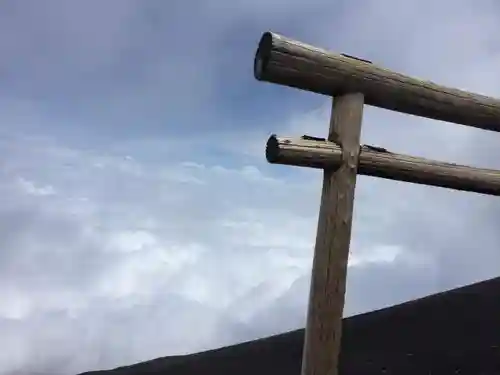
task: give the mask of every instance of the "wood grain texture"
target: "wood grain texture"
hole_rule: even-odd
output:
[[[341,326],[345,297],[346,280],[357,169],[360,145],[359,145],[364,102],[363,94],[355,93],[333,98],[331,122],[328,139],[339,142],[343,149],[340,166],[336,170],[325,169],[314,256],[302,365],[302,375],[337,375],[341,338]]]
[[[500,132],[500,100],[485,96],[447,87],[394,72],[360,60],[339,55],[273,33],[267,32],[262,36],[254,61],[254,74],[256,79],[332,96],[350,92],[360,92],[364,94],[366,104],[399,112]]]
[[[398,154],[365,145],[361,147],[358,165],[358,174],[425,185],[441,187],[495,196],[500,196],[500,171],[489,169],[478,168]],[[342,148],[333,142],[317,140],[270,136],[266,146],[266,158],[270,163],[324,169],[336,169],[342,164]]]

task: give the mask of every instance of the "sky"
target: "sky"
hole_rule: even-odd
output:
[[[32,373],[69,374],[124,365],[159,357],[215,348],[304,326],[322,177],[321,171],[267,164],[263,153],[269,134],[326,136],[331,98],[254,80],[253,59],[261,33],[270,30],[319,47],[364,58],[387,68],[454,87],[500,97],[500,4],[493,0],[455,0],[452,8],[447,1],[348,0],[105,0],[0,0],[0,333],[0,374]],[[360,176],[357,185],[345,313],[346,317],[500,275],[500,200],[485,196]],[[362,141],[402,153],[500,170],[500,134],[365,107]]]

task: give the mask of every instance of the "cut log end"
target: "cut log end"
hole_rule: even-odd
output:
[[[266,144],[266,160],[270,163],[277,163],[279,160],[279,144],[277,136],[274,134],[272,135],[271,135]]]
[[[267,66],[269,61],[273,44],[273,34],[270,32],[265,32],[262,36],[259,43],[257,51],[255,55],[254,62],[254,77],[258,80],[262,80],[262,77],[265,75]]]

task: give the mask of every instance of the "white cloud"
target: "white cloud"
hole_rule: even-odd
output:
[[[8,154],[16,156],[7,166],[1,183],[11,206],[0,210],[2,229],[12,233],[2,238],[7,249],[18,249],[15,253],[5,252],[0,274],[3,318],[28,323],[60,310],[63,319],[74,319],[85,328],[93,324],[112,324],[118,314],[132,315],[136,326],[122,328],[132,334],[156,317],[168,332],[175,327],[178,336],[170,335],[161,341],[166,354],[170,354],[180,336],[187,335],[191,324],[216,324],[203,340],[192,342],[186,337],[185,346],[178,344],[178,350],[194,350],[253,337],[251,325],[220,337],[223,324],[248,324],[289,290],[294,281],[309,272],[316,220],[315,216],[319,175],[302,183],[293,176],[273,177],[260,170],[259,163],[235,168],[206,164],[184,158],[181,154],[161,165],[152,165],[118,155],[113,156],[76,149],[60,148],[55,140],[18,137]],[[123,354],[101,345],[116,345],[107,342],[94,348],[83,335],[79,340],[90,351],[81,356],[93,356],[95,351],[111,351],[107,360],[88,359],[90,367],[118,365]],[[171,309],[180,309],[173,317],[142,315],[141,305],[151,309],[166,297],[179,301],[159,309],[169,316]],[[42,331],[34,342],[23,348],[24,362],[35,352],[47,350],[46,356],[51,356],[50,346],[44,345],[46,331]],[[131,358],[146,359],[160,348],[141,354],[129,347]],[[186,327],[179,321],[187,314],[186,308],[198,311]],[[389,261],[386,256],[380,259],[362,255],[354,263]],[[68,340],[69,331],[61,329],[50,340]],[[42,188],[36,186],[50,186],[54,194],[32,194]],[[115,300],[120,308],[101,307],[102,302],[107,306]],[[212,323],[206,321],[205,314],[215,314]],[[129,149],[126,154],[140,154],[140,149]],[[92,318],[96,313],[104,320],[97,323]],[[69,173],[60,173],[67,164],[71,166]],[[12,337],[8,335],[3,338],[5,346]],[[202,160],[203,149],[199,149],[198,159]],[[26,177],[8,179],[21,173]],[[51,166],[43,172],[41,165]]]
[[[19,178],[18,180],[18,184],[21,189],[22,190],[26,193],[31,195],[40,196],[54,195],[56,193],[52,186],[48,186],[38,187],[31,181],[27,180],[23,178]]]

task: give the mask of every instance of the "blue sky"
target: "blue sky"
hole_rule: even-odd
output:
[[[0,375],[38,370],[54,374],[113,367],[152,358],[212,348],[301,327],[304,323],[321,182],[321,172],[266,164],[263,152],[268,135],[326,135],[330,101],[325,97],[254,81],[252,69],[253,57],[262,32],[269,30],[321,47],[366,58],[385,67],[444,84],[500,97],[500,9],[494,0],[439,2],[432,1],[220,0],[110,0],[62,1],[0,1],[0,242]],[[488,197],[361,177],[358,181],[346,310],[349,316],[500,274],[499,201]],[[362,142],[413,155],[500,169],[499,135],[488,132],[366,108]]]

